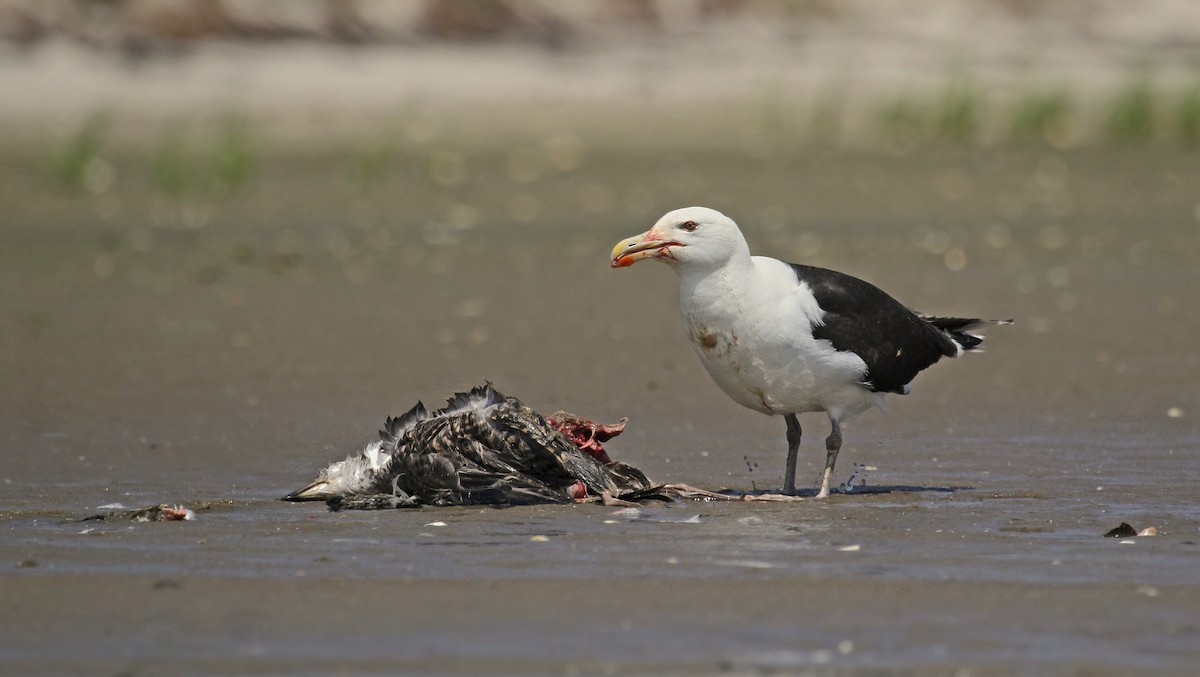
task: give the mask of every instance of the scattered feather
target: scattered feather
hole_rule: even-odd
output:
[[[736,567],[754,569],[767,569],[778,568],[775,564],[768,562],[756,560],[715,560],[713,564],[720,566]]]
[[[158,505],[129,510],[116,510],[86,517],[79,520],[80,522],[91,521],[126,520],[138,522],[190,521],[195,519],[195,512],[181,505],[158,504]]]

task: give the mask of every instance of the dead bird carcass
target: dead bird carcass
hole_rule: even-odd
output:
[[[542,503],[567,503],[586,499],[615,500],[638,500],[657,496],[661,487],[654,486],[639,469],[624,463],[610,461],[600,442],[620,433],[624,422],[615,426],[598,425],[563,412],[556,413],[550,421],[515,398],[502,395],[490,383],[450,397],[447,407],[431,412],[420,402],[401,417],[388,418],[378,440],[321,470],[315,481],[283,498],[290,501],[324,500],[334,510],[463,505],[520,505]],[[584,436],[578,432],[590,423],[595,434]]]

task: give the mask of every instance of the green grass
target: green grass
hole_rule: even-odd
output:
[[[228,194],[243,189],[257,175],[259,151],[252,125],[241,118],[231,116],[224,119],[215,130],[201,130],[196,132],[186,124],[171,125],[164,130],[149,155],[150,175],[153,185],[168,195],[178,198],[188,195],[204,194],[210,196]]]
[[[970,77],[951,70],[940,89],[900,91],[864,107],[837,84],[815,93],[806,119],[795,114],[804,107],[797,97],[772,85],[748,109],[757,125],[755,141],[783,151],[798,145],[825,147],[872,141],[880,151],[906,152],[927,144],[1024,143],[1046,144],[1053,147],[1158,142],[1200,147],[1200,73],[1180,87],[1156,86],[1149,70],[1137,70],[1108,94],[1083,96],[1066,86],[1024,85],[1013,100],[993,96]],[[269,130],[255,126],[249,118],[232,113],[216,120],[179,120],[162,128],[147,148],[139,143],[123,145],[131,136],[105,112],[97,112],[43,148],[48,179],[84,194],[101,195],[127,176],[148,178],[151,187],[175,199],[218,201],[248,187],[260,174]],[[431,187],[457,189],[472,182],[480,170],[476,156],[439,135],[414,142],[395,121],[369,128],[342,145],[341,162],[328,167],[331,176],[363,190],[379,186],[414,160]],[[848,131],[862,139],[846,139]]]
[[[1148,73],[1141,73],[1134,76],[1119,90],[1110,103],[1106,127],[1107,134],[1110,139],[1120,142],[1145,142],[1151,140],[1155,135],[1158,107],[1157,94]]]
[[[215,187],[220,190],[233,191],[243,188],[257,172],[257,146],[249,123],[240,117],[230,116],[224,120],[218,131],[209,160],[211,175]]]
[[[918,143],[925,139],[927,130],[926,108],[911,97],[899,97],[881,106],[876,113],[874,120],[877,130],[885,141],[894,147],[905,147]]]
[[[379,184],[394,167],[399,150],[397,141],[398,135],[389,129],[363,139],[351,150],[348,166],[348,171],[351,181],[355,184],[365,188]]]
[[[77,130],[70,134],[52,154],[50,162],[51,173],[64,185],[75,190],[85,190],[88,174],[100,158],[110,126],[110,117],[104,113],[95,113],[83,122]]]
[[[981,106],[978,93],[971,81],[964,76],[957,75],[948,79],[945,88],[940,97],[933,113],[933,131],[935,136],[942,140],[954,143],[969,143],[975,139],[978,133]]]
[[[448,147],[439,147],[431,150],[426,159],[426,175],[429,181],[433,185],[446,188],[456,187],[464,183],[468,176],[468,166],[466,154],[454,148]]]
[[[1020,98],[1011,113],[1011,122],[1009,126],[1009,139],[1020,142],[1042,142],[1055,145],[1064,140],[1070,129],[1073,111],[1070,100],[1065,91],[1060,89],[1049,91],[1030,91]]]
[[[1177,106],[1176,125],[1176,135],[1179,141],[1189,146],[1195,146],[1200,145],[1200,78],[1191,87],[1184,92]]]

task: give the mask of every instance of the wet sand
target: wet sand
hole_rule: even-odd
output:
[[[0,233],[2,344],[0,415],[5,463],[0,488],[0,670],[6,673],[179,674],[184,673],[632,674],[1089,673],[1186,674],[1200,659],[1200,522],[1194,290],[1200,287],[1195,155],[1166,150],[1056,153],[1037,151],[863,155],[817,152],[735,160],[718,174],[704,152],[672,154],[672,164],[590,154],[584,168],[530,189],[540,200],[536,219],[516,222],[506,191],[483,157],[463,187],[410,193],[403,176],[372,193],[328,182],[319,163],[292,162],[287,180],[263,182],[185,227],[156,217],[155,199],[139,196],[136,176],[101,198],[48,194],[18,167],[1,168],[8,213]],[[925,312],[1017,318],[1016,326],[990,331],[987,353],[934,367],[885,415],[872,411],[848,426],[836,480],[865,479],[857,491],[794,504],[682,504],[629,514],[597,506],[338,513],[275,500],[306,482],[317,467],[368,440],[385,416],[487,379],[545,412],[561,408],[602,420],[630,416],[630,428],[609,450],[657,479],[747,490],[779,487],[783,464],[783,422],[738,409],[713,386],[686,345],[671,272],[651,265],[610,272],[605,259],[614,240],[642,230],[669,207],[706,201],[739,219],[756,251],[859,273]],[[135,506],[178,501],[198,510],[194,523],[72,523],[112,502]],[[799,483],[810,488],[819,476],[825,421],[805,416]],[[447,211],[469,194],[479,216],[473,227],[445,228]],[[579,196],[601,181],[615,198],[607,210],[579,211]],[[1122,521],[1160,533],[1124,542],[1099,536]]]
[[[1200,603],[1194,587],[1157,587],[1159,598],[1121,587],[957,582],[915,585],[868,579],[775,576],[737,572],[718,582],[652,577],[618,577],[589,582],[565,578],[489,582],[475,578],[431,581],[267,578],[166,578],[158,580],[111,576],[56,578],[41,596],[4,578],[6,608],[39,621],[11,626],[6,635],[22,649],[6,651],[6,673],[73,672],[96,674],[673,674],[953,674],[1122,673],[1185,674],[1196,653],[1185,645],[1196,626],[1179,608]],[[57,660],[30,658],[56,653]]]

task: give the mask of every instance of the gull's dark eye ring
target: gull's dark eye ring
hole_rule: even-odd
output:
[[[700,225],[695,221],[688,221],[680,224],[680,228],[688,232],[694,232]]]

